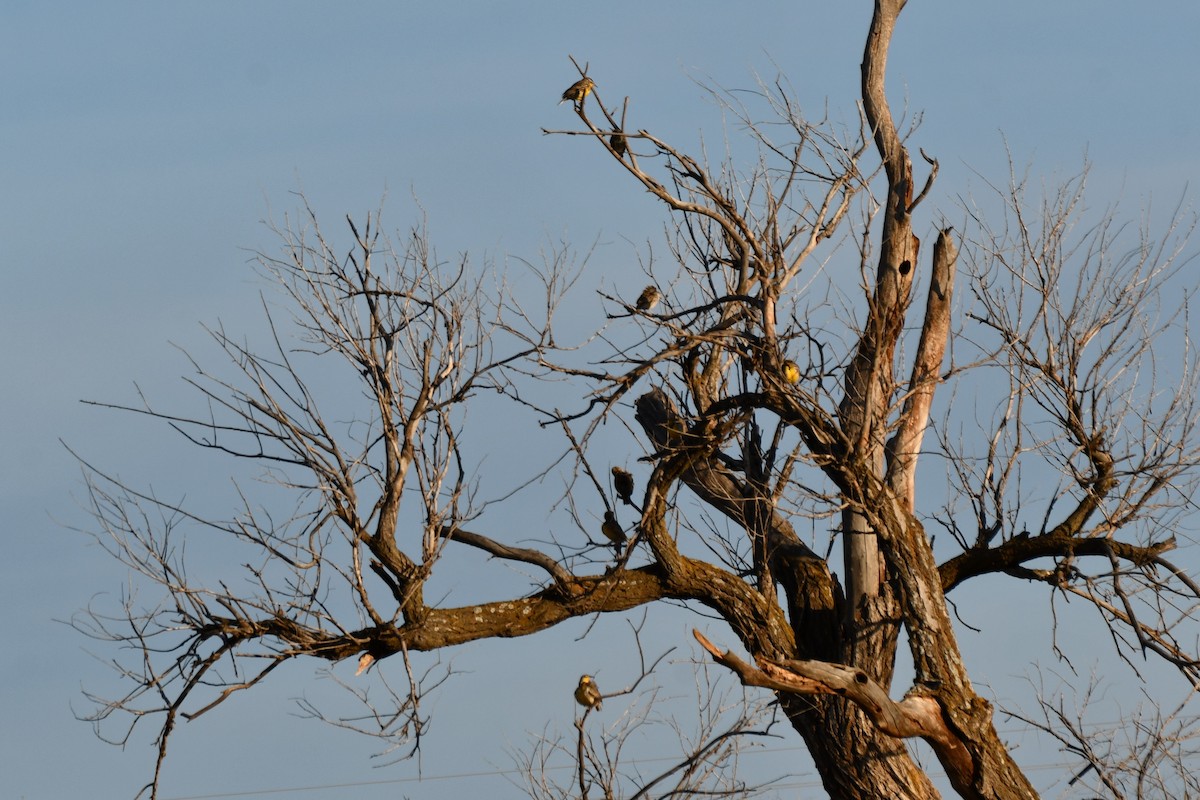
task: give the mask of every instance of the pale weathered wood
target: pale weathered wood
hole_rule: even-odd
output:
[[[909,510],[915,507],[916,468],[923,437],[928,425],[930,410],[938,383],[950,328],[951,304],[957,256],[957,248],[951,235],[951,229],[947,228],[940,233],[935,245],[924,322],[909,384],[908,393],[901,414],[897,431],[889,445],[888,473],[890,485],[897,495],[906,500]]]

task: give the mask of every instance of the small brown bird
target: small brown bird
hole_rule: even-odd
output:
[[[605,537],[618,549],[625,544],[627,538],[623,530],[612,511],[606,511],[604,515],[604,520],[601,527],[601,530]]]
[[[621,132],[617,131],[612,134],[609,139],[609,145],[618,156],[623,157],[627,151],[627,143],[626,138]]]
[[[636,305],[637,310],[645,312],[652,310],[658,303],[661,298],[661,292],[653,285],[648,285],[637,298]]]
[[[361,675],[371,667],[375,661],[375,657],[368,652],[364,652],[359,658],[357,670],[355,674],[357,676]]]
[[[613,466],[611,470],[613,478],[614,487],[619,498],[627,505],[633,505],[632,500],[632,494],[634,490],[634,480],[631,473],[618,466]]]
[[[593,80],[585,76],[564,91],[559,104],[570,100],[578,106],[582,104],[587,95],[591,92],[595,85]]]
[[[799,382],[800,378],[800,372],[798,366],[794,361],[786,360],[782,366],[782,374],[785,381],[790,384],[795,384]]]
[[[585,707],[600,710],[602,706],[602,697],[592,677],[588,675],[582,675],[573,695],[579,704]]]

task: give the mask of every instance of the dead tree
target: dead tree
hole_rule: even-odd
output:
[[[830,798],[933,798],[938,793],[905,744],[917,736],[930,744],[957,794],[965,798],[1031,798],[1036,792],[995,730],[993,709],[966,674],[946,595],[973,577],[1003,575],[1090,603],[1109,625],[1119,654],[1163,658],[1196,686],[1195,617],[1200,588],[1166,556],[1177,544],[1171,528],[1190,513],[1198,459],[1195,357],[1186,336],[1187,289],[1172,303],[1187,226],[1127,241],[1112,215],[1080,233],[1078,181],[1037,208],[1018,179],[999,191],[1009,214],[999,221],[967,209],[962,231],[919,218],[935,195],[936,159],[915,166],[883,92],[888,50],[903,0],[877,0],[863,56],[861,118],[849,126],[807,119],[779,86],[762,88],[778,123],[768,127],[728,97],[761,149],[749,170],[703,163],[636,124],[635,98],[610,107],[599,75],[570,97],[581,127],[562,131],[605,156],[667,209],[675,223],[669,279],[656,264],[649,291],[607,297],[611,312],[603,333],[579,349],[564,348],[552,325],[556,306],[575,278],[558,253],[541,273],[546,293],[535,301],[483,283],[467,263],[439,263],[420,229],[396,243],[381,235],[377,216],[355,227],[348,253],[323,237],[314,218],[308,235],[284,228],[284,256],[261,259],[288,295],[301,341],[277,329],[273,353],[256,353],[219,330],[212,332],[241,375],[227,379],[199,368],[194,383],[210,407],[197,416],[134,408],[172,425],[197,445],[261,464],[297,501],[288,520],[266,515],[251,500],[227,521],[200,516],[89,468],[93,507],[112,552],[161,592],[159,602],[82,615],[78,625],[144,656],[122,667],[131,691],[99,705],[95,718],[159,719],[159,768],[176,725],[267,679],[278,663],[301,658],[399,664],[409,683],[371,734],[413,745],[422,735],[421,692],[443,677],[418,671],[413,655],[490,638],[529,636],[571,619],[681,600],[722,618],[741,651],[703,640],[711,655],[748,685],[772,692],[810,752]],[[473,480],[467,408],[503,401],[563,434],[571,527],[536,545],[495,530]],[[471,550],[533,569],[542,581],[492,601],[459,605],[427,597],[427,582]],[[255,551],[246,564],[254,592],[187,570],[175,528],[197,523]],[[955,414],[928,437],[936,400],[947,386],[986,410],[982,443],[953,435]],[[597,454],[600,425],[617,418],[639,432],[615,465]],[[949,477],[951,499],[939,508],[918,509],[918,479],[940,470]],[[548,378],[580,387],[581,408],[564,411],[538,393]],[[341,365],[333,398],[303,377],[315,357]],[[842,543],[841,563],[797,530],[824,523]],[[915,679],[909,687],[892,686],[903,630]],[[1151,347],[1175,336],[1184,340],[1172,372]],[[945,531],[958,550],[938,564],[932,544]],[[610,524],[627,503],[639,513],[635,525]],[[734,535],[703,525],[708,511],[724,517]],[[616,491],[607,484],[612,466],[634,476]],[[1031,493],[1021,475],[1050,475]],[[918,458],[931,450],[942,456],[933,470]],[[937,225],[924,252],[916,232]]]

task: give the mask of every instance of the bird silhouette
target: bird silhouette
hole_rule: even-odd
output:
[[[633,477],[631,473],[618,466],[613,466],[611,470],[615,489],[618,496],[626,505],[633,505],[632,496],[635,487]]]
[[[617,131],[612,134],[609,139],[609,145],[617,155],[623,157],[627,151],[627,143],[626,138],[621,132]]]
[[[618,549],[625,544],[627,538],[623,530],[612,511],[606,511],[604,515],[604,520],[601,527],[601,530],[605,537]]]

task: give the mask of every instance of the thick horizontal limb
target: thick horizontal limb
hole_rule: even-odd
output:
[[[1048,557],[1064,558],[1086,556],[1113,557],[1134,564],[1148,564],[1177,546],[1174,538],[1147,545],[1136,545],[1100,537],[1077,538],[1062,532],[1053,531],[1044,535],[1012,539],[997,547],[968,550],[940,565],[939,569],[943,591],[947,593],[968,579],[979,575],[1010,571],[1031,560]]]

